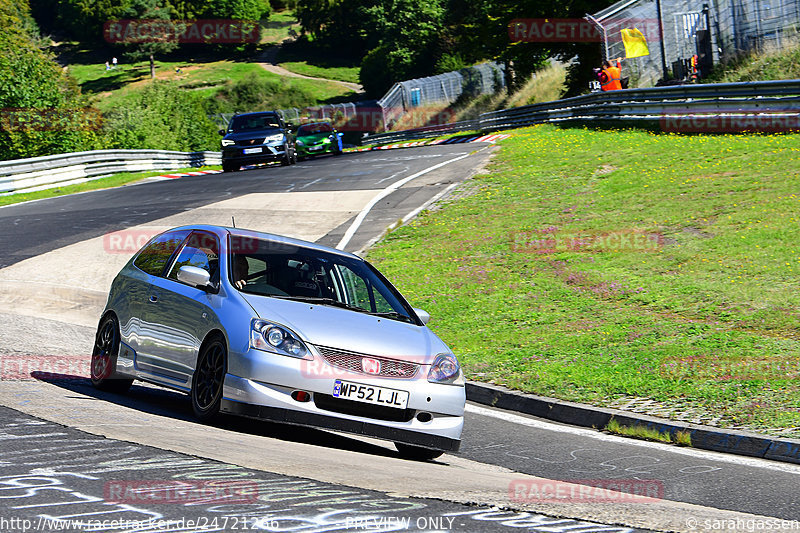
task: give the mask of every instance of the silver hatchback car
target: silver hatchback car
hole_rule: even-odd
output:
[[[91,382],[100,389],[124,393],[135,378],[188,392],[196,418],[206,422],[221,412],[365,435],[393,441],[402,456],[425,460],[459,448],[465,402],[464,378],[459,363],[448,347],[425,325],[430,315],[409,305],[399,292],[368,262],[352,254],[300,240],[234,228],[211,226],[189,226],[172,229],[152,238],[115,277],[99,324],[91,365]]]

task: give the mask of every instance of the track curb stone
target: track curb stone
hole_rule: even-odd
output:
[[[800,464],[800,440],[775,438],[755,433],[735,430],[727,430],[694,424],[680,422],[613,409],[605,408],[528,394],[495,385],[469,381],[466,385],[467,400],[477,403],[507,410],[514,411],[550,420],[580,427],[604,428],[612,418],[626,426],[641,426],[674,436],[681,431],[689,432],[693,448],[761,458],[778,461]]]

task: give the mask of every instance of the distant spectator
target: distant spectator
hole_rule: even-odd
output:
[[[116,57],[113,57],[112,60],[112,68],[116,68],[118,63],[118,61]]]
[[[107,71],[111,69],[111,68],[108,61],[106,61],[105,64],[105,70]]]

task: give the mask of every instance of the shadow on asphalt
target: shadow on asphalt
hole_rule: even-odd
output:
[[[198,423],[193,416],[189,395],[153,385],[143,385],[137,380],[126,394],[119,394],[100,391],[93,387],[89,378],[70,375],[34,372],[30,375],[36,379],[91,398],[119,405],[145,413],[191,422]],[[210,426],[234,432],[272,438],[287,441],[387,457],[400,457],[396,451],[344,436],[313,428],[259,420],[229,415],[220,415]]]

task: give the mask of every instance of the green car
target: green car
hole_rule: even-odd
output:
[[[299,159],[303,159],[308,157],[326,153],[331,153],[335,155],[340,155],[343,149],[342,140],[342,133],[337,132],[329,122],[320,122],[301,125],[296,132],[296,152]]]

